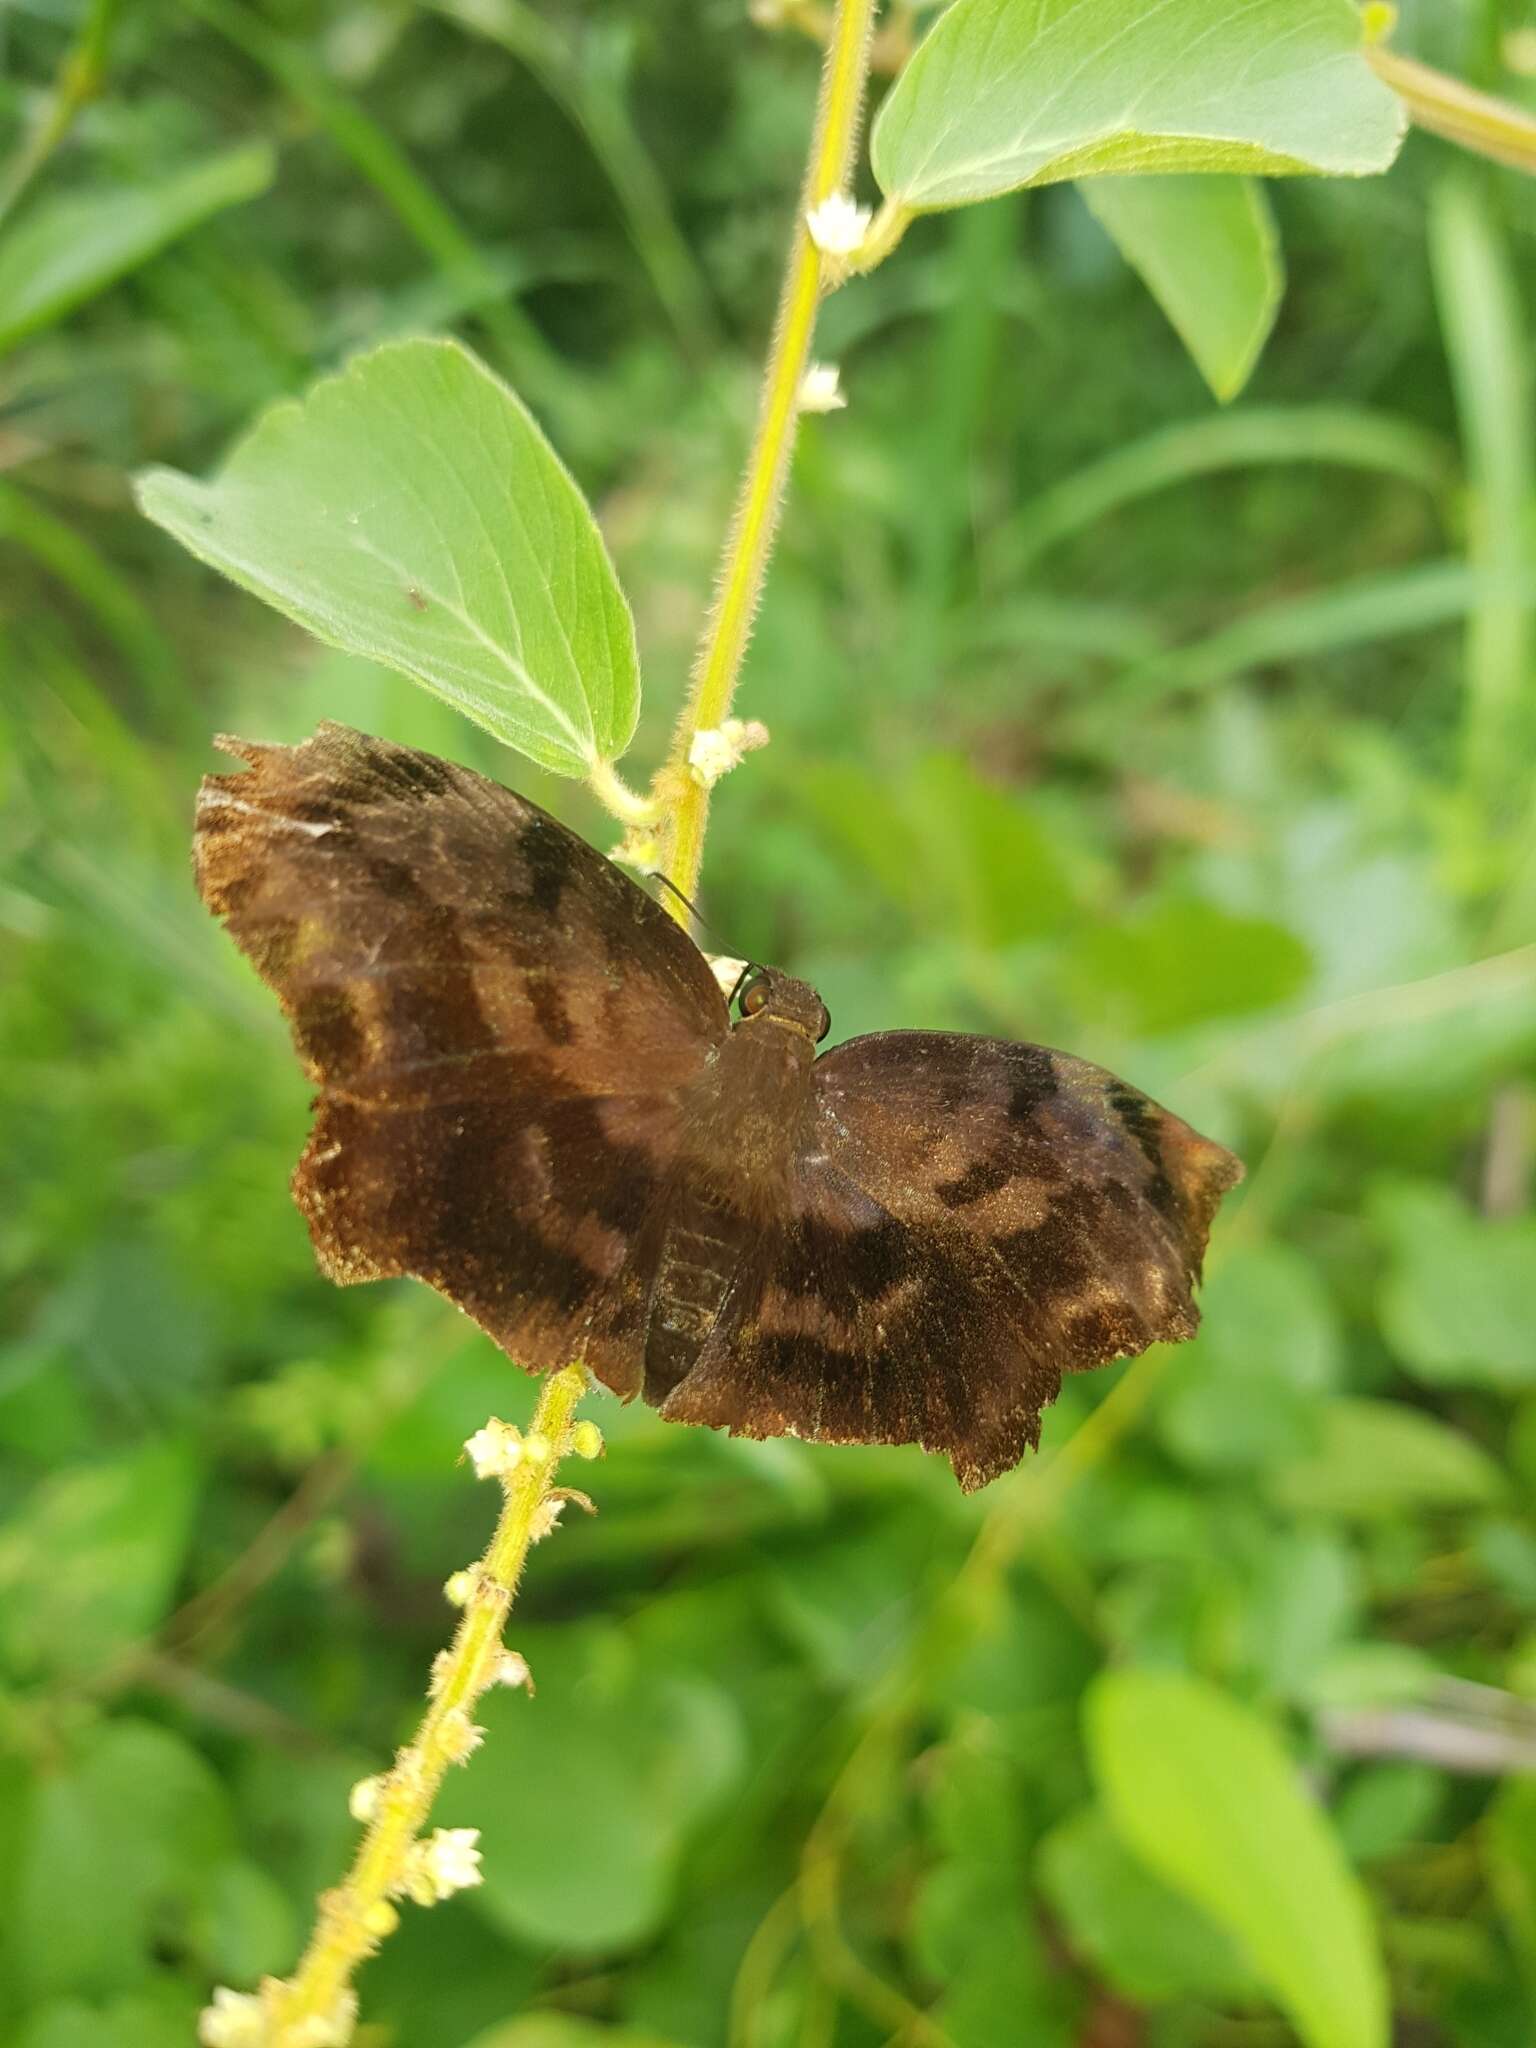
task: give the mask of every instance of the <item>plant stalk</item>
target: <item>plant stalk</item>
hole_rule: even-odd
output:
[[[782,509],[819,303],[832,276],[806,225],[807,212],[846,189],[862,118],[876,0],[838,0],[825,53],[816,121],[762,391],[755,434],[722,560],[717,596],[701,642],[690,693],[678,724],[670,757],[658,778],[657,792],[672,810],[665,872],[679,895],[690,898],[696,891],[710,792],[688,767],[694,735],[720,727],[730,709]]]
[[[1366,50],[1368,60],[1382,80],[1400,96],[1414,124],[1470,151],[1530,174],[1536,173],[1536,120],[1524,108],[1470,87],[1458,79],[1377,45]]]
[[[531,1545],[543,1531],[557,1467],[572,1446],[573,1413],[589,1383],[584,1368],[571,1365],[544,1380],[518,1463],[503,1479],[503,1506],[493,1537],[480,1562],[466,1574],[467,1598],[451,1646],[434,1672],[431,1702],[414,1736],[376,1785],[371,1816],[351,1869],[340,1885],[321,1897],[314,1933],[294,1976],[281,1986],[266,1987],[272,2022],[265,2038],[272,2048],[300,2048],[333,2027],[341,2041],[350,2031],[351,1982],[358,1965],[375,1951],[396,1920],[390,1900],[406,1890],[411,1858],[434,1800],[451,1764],[464,1759],[477,1736],[470,1724],[473,1707],[498,1678],[502,1633]]]

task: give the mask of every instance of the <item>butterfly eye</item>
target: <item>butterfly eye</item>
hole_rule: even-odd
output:
[[[767,1004],[769,997],[769,978],[765,971],[758,969],[749,973],[742,985],[739,998],[739,1006],[743,1016],[751,1016],[760,1012]]]
[[[815,1042],[820,1045],[828,1035],[831,1027],[831,1020],[829,1012],[823,1006],[821,1026],[816,1034]]]

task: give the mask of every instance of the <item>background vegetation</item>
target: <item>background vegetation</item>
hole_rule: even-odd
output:
[[[1536,1456],[1536,1015],[1530,186],[1417,138],[1387,180],[1276,187],[1291,290],[1255,384],[1224,414],[1071,188],[918,224],[894,262],[832,303],[820,351],[842,361],[851,409],[806,424],[791,509],[740,705],[775,737],[720,793],[704,879],[721,942],[815,979],[841,1033],[922,1024],[1026,1036],[1105,1061],[1244,1153],[1251,1177],[1217,1240],[1201,1341],[1074,1385],[1050,1418],[1043,1457],[969,1502],[922,1455],[733,1444],[594,1399],[611,1451],[591,1480],[603,1512],[538,1551],[513,1632],[539,1696],[505,1701],[442,1818],[484,1828],[484,1887],[405,1926],[362,1983],[372,2048],[773,2048],[952,2042],[955,2048],[1276,2048],[1293,2039],[1226,1908],[1278,1925],[1264,1816],[1213,1762],[1210,1809],[1258,1830],[1203,1910],[1137,1861],[1093,1734],[1110,1667],[1193,1672],[1277,1728],[1370,1891],[1404,2048],[1529,2048],[1536,2019]],[[215,728],[288,740],[335,716],[500,773],[608,843],[599,813],[400,681],[323,651],[182,556],[130,509],[126,477],[148,460],[204,471],[252,411],[368,341],[429,327],[462,331],[530,400],[594,500],[638,615],[651,691],[634,758],[655,760],[680,688],[739,459],[814,87],[812,45],[751,26],[734,0],[621,0],[535,12],[514,1],[148,0],[112,24],[105,81],[0,237],[0,1277],[0,2039],[7,2048],[167,2048],[187,2041],[208,1986],[284,1969],[352,1837],[345,1791],[401,1738],[448,1623],[440,1582],[482,1546],[490,1505],[455,1459],[486,1413],[524,1414],[530,1388],[425,1289],[328,1289],[283,1189],[306,1126],[305,1090],[272,1005],[195,902],[186,859],[191,801]],[[1399,45],[1530,103],[1536,30],[1519,0],[1410,6]],[[74,0],[17,0],[2,23],[13,150],[82,25]],[[45,292],[5,268],[39,218],[61,254]],[[1180,1826],[1176,1740],[1146,1763]],[[1507,744],[1479,746],[1479,705],[1510,709]]]

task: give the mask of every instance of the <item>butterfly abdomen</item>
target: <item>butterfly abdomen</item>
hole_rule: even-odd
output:
[[[790,1159],[802,1139],[808,1108],[812,1048],[804,1034],[764,1022],[748,1022],[732,1031],[709,1070],[683,1100],[689,1169],[678,1178],[668,1202],[665,1229],[653,1290],[644,1358],[644,1397],[657,1406],[691,1370],[718,1323],[738,1268],[787,1201]]]
[[[743,1250],[744,1218],[729,1204],[694,1193],[681,1198],[668,1219],[654,1287],[644,1362],[646,1399],[657,1405],[689,1371],[714,1326]]]

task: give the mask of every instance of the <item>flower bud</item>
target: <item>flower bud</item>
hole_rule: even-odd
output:
[[[348,1798],[348,1809],[354,1820],[365,1824],[371,1822],[378,1812],[384,1781],[378,1774],[360,1779],[351,1787]]]

